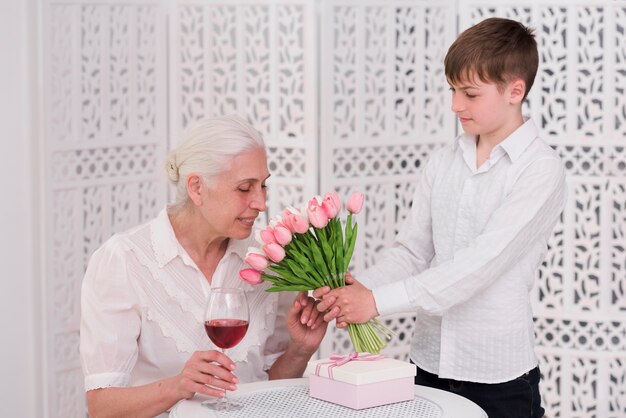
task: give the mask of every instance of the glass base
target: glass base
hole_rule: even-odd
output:
[[[243,408],[243,404],[239,402],[226,398],[219,398],[214,400],[203,401],[201,404],[202,406],[215,411],[234,411],[239,410]]]

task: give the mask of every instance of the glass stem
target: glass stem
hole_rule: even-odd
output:
[[[220,405],[221,406],[226,403],[227,399],[227,390],[224,390],[224,396],[218,399],[218,402]],[[221,353],[225,355],[225,350],[224,348],[220,348]]]

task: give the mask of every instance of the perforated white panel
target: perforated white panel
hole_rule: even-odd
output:
[[[166,200],[161,166],[166,145],[165,24],[163,10],[158,1],[127,4],[107,2],[45,1],[43,8],[43,73],[45,84],[44,170],[45,174],[43,210],[45,217],[45,276],[43,281],[48,297],[44,304],[45,377],[46,417],[85,417],[83,380],[78,353],[80,309],[80,285],[87,262],[93,250],[112,234],[153,217]]]
[[[181,131],[193,121],[205,116],[234,113],[244,116],[262,133],[268,145],[268,161],[270,173],[267,216],[272,217],[288,205],[301,205],[317,192],[317,104],[315,86],[317,74],[315,40],[315,8],[313,0],[252,2],[245,1],[213,2],[184,0],[175,4],[171,10],[173,21],[171,36],[172,53],[170,62],[172,102],[170,117],[172,132],[172,142],[176,142]]]
[[[454,118],[448,107],[447,85],[443,72],[443,57],[455,34],[455,2],[403,1],[382,1],[352,2],[327,0],[323,2],[321,21],[321,104],[321,178],[322,190],[338,190],[340,195],[348,196],[354,189],[366,193],[365,209],[356,218],[362,224],[353,259],[353,271],[358,272],[374,262],[381,250],[390,245],[401,222],[407,214],[417,173],[430,153],[454,137]],[[405,359],[412,332],[411,322],[400,316],[388,319],[388,326],[401,332],[399,337],[392,340],[384,353]],[[344,331],[331,330],[333,340],[326,343],[322,351],[324,356],[350,349],[349,339]]]

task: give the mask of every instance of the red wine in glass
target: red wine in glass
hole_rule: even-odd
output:
[[[248,328],[248,321],[236,319],[214,319],[209,321],[205,322],[205,329],[207,334],[213,343],[222,349],[231,348],[238,344],[242,340],[246,333]]]
[[[225,353],[225,350],[233,347],[242,341],[248,329],[249,323],[249,310],[245,292],[239,288],[212,288],[204,313],[204,324],[206,332],[211,341]],[[226,400],[226,391],[223,397],[213,400],[202,402],[202,405],[208,408],[219,411],[237,410],[243,407],[243,405],[231,399]]]

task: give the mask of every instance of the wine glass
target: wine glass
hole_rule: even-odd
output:
[[[243,339],[247,331],[249,323],[249,312],[247,300],[243,289],[233,288],[211,288],[211,294],[207,302],[204,315],[205,327],[206,333],[213,343],[221,349],[222,353],[225,353],[225,349],[234,347]],[[202,405],[214,410],[228,411],[240,409],[243,405],[226,398],[226,391],[225,396],[216,400],[204,401]]]

